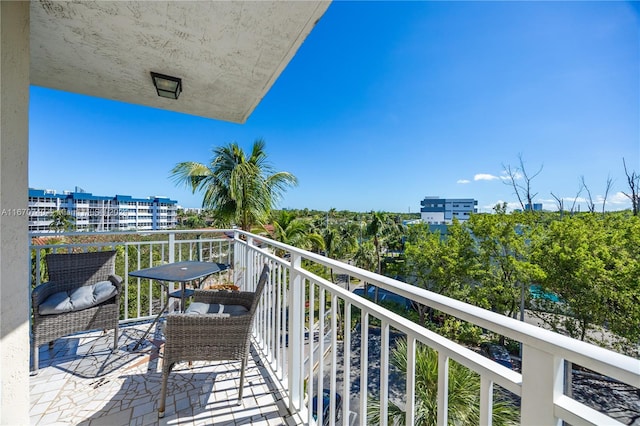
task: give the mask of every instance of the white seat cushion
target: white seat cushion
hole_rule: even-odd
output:
[[[243,315],[249,312],[244,306],[238,305],[209,304],[200,302],[192,302],[185,312],[187,314],[213,314],[222,317],[236,316]]]

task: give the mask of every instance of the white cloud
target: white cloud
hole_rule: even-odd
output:
[[[625,194],[621,192],[618,192],[607,198],[607,203],[616,204],[621,204],[628,205],[628,207],[631,207],[631,202],[630,198],[625,195]]]
[[[460,179],[455,183],[462,184],[466,184],[470,183],[470,180],[466,179]]]
[[[474,175],[474,181],[484,180],[488,180],[488,181],[492,180],[496,180],[500,178],[499,177],[494,175],[482,173],[481,173]]]
[[[510,177],[507,170],[504,170],[499,178],[503,180],[511,180],[511,175]],[[519,180],[523,178],[523,176],[520,172],[516,171],[513,172],[513,179],[515,180]]]

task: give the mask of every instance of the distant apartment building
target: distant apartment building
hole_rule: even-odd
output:
[[[442,225],[451,224],[455,217],[460,221],[465,221],[469,219],[471,213],[477,213],[477,200],[471,199],[447,199],[431,196],[427,196],[421,202],[421,217],[422,221],[431,225]]]
[[[65,210],[71,217],[74,229],[80,231],[118,231],[141,230],[161,230],[174,228],[177,223],[177,201],[162,197],[135,198],[127,195],[103,196],[97,196],[77,189],[73,192],[67,191],[57,195],[56,191],[29,188],[28,202],[29,231],[44,232],[51,231],[52,213],[58,210]]]
[[[526,204],[525,205],[525,211],[542,211],[543,209],[543,204],[541,203],[533,203],[533,207],[528,203]]]

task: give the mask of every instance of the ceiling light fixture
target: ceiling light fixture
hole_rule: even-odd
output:
[[[182,83],[180,78],[174,77],[153,72],[150,72],[154,85],[156,88],[158,96],[177,100],[182,90]]]

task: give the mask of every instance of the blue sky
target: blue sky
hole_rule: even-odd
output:
[[[241,125],[36,87],[31,88],[29,168],[29,187],[72,191],[76,185],[96,195],[170,196],[185,207],[200,207],[201,196],[174,184],[168,173],[180,161],[208,162],[214,147],[236,141],[248,151],[256,138],[263,138],[273,167],[296,174],[300,184],[287,192],[277,207],[366,211],[418,212],[424,196],[476,198],[481,211],[487,211],[498,202],[516,202],[514,192],[503,180],[505,165],[517,167],[520,155],[530,175],[543,168],[532,183],[535,200],[554,210],[551,193],[573,201],[583,176],[596,202],[601,203],[608,176],[613,179],[607,210],[630,208],[630,202],[618,192],[628,190],[622,162],[624,157],[630,170],[640,171],[640,8],[637,2],[334,2],[246,123]]]

